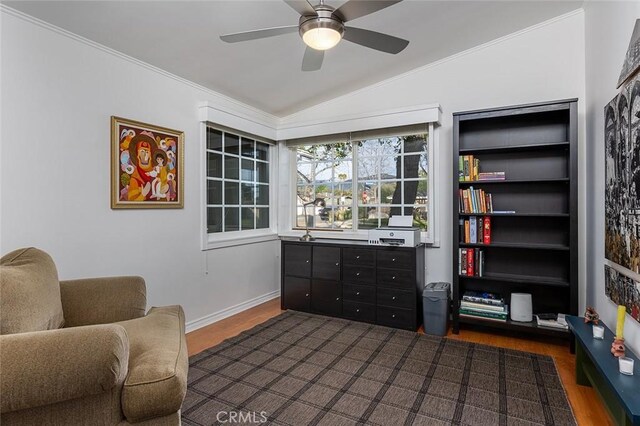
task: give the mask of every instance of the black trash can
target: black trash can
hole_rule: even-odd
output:
[[[423,318],[424,330],[426,334],[441,336],[447,335],[447,329],[449,314],[450,284],[445,282],[434,282],[426,285],[423,291]]]

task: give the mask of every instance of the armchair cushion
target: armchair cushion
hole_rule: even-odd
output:
[[[171,414],[179,410],[186,393],[188,362],[188,356],[184,331],[185,324],[184,313],[181,307],[177,306],[153,307],[144,318],[117,323],[124,327],[130,339],[129,373],[124,384],[122,398],[123,412],[129,422],[137,422],[153,417]]]
[[[60,289],[66,327],[110,323],[128,320],[144,316],[146,309],[146,286],[143,278],[135,276],[121,276],[60,281]]]
[[[0,335],[56,329],[63,327],[64,321],[57,270],[53,261],[49,255],[37,248],[23,248],[9,253],[0,259],[0,291],[2,295],[0,299]]]
[[[3,413],[37,407],[103,393],[123,383],[126,375],[129,352],[129,343],[125,330],[120,325],[98,325],[84,327],[23,333],[0,336],[0,356],[2,360],[2,372],[0,380],[0,411]]]

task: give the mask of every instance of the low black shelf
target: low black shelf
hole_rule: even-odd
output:
[[[505,146],[477,147],[479,148],[464,148],[459,150],[460,155],[479,153],[517,152],[523,152],[539,150],[562,149],[567,149],[571,146],[569,142],[558,142],[556,143],[549,143],[529,144]]]
[[[570,180],[567,178],[549,178],[547,179],[521,179],[487,180],[465,181],[459,181],[459,184],[461,187],[466,186],[489,185],[500,184],[516,184],[539,183],[555,184],[558,183],[568,183]]]
[[[498,281],[515,283],[537,285],[564,287],[569,287],[569,283],[565,280],[556,278],[541,276],[522,275],[501,273],[488,273],[481,276],[458,275],[460,279],[469,279],[493,281]]]
[[[571,214],[567,213],[459,213],[459,216],[487,216],[510,217],[558,217],[569,218]]]
[[[471,324],[480,326],[497,328],[505,330],[535,334],[539,334],[564,338],[569,338],[570,334],[567,330],[545,327],[539,327],[534,321],[530,322],[519,322],[510,320],[502,321],[486,320],[479,317],[459,316],[459,322],[467,324]]]
[[[565,245],[553,244],[541,244],[535,243],[531,244],[527,243],[511,243],[491,242],[490,244],[470,243],[462,243],[462,242],[458,245],[463,248],[506,248],[523,249],[542,250],[546,250],[567,251],[571,248]]]

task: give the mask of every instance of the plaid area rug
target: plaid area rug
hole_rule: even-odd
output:
[[[412,332],[292,311],[288,311],[258,326],[190,358],[188,389],[182,411],[184,425],[234,424],[317,425],[541,425],[576,425],[552,357],[417,334]]]

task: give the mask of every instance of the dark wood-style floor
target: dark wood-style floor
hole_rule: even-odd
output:
[[[550,342],[546,340],[535,340],[531,338],[492,334],[481,330],[461,330],[457,336],[449,332],[448,338],[548,355],[553,357],[555,361],[574,413],[579,425],[610,425],[614,424],[595,392],[592,388],[576,385],[575,380],[575,356],[570,354],[566,342]],[[278,298],[187,334],[187,343],[190,356],[219,343],[271,318],[280,314],[280,299]]]

